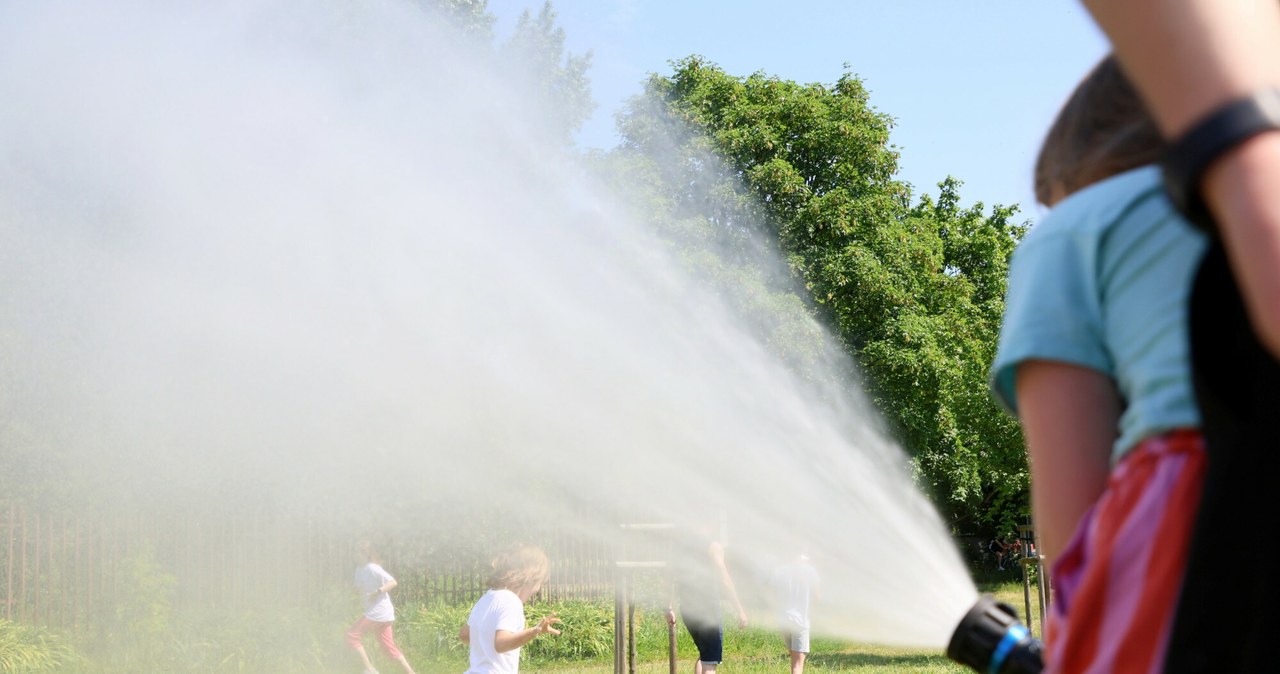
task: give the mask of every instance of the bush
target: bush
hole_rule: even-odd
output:
[[[415,609],[407,608],[402,610],[404,627],[397,630],[396,637],[402,649],[413,654],[413,658],[437,661],[466,661],[468,648],[457,636],[462,625],[466,623],[470,610],[468,605],[451,606],[442,602],[435,602]]]
[[[611,603],[579,601],[552,602],[526,605],[526,625],[533,625],[543,617],[554,613],[562,622],[557,626],[563,632],[557,636],[542,636],[522,648],[522,657],[528,662],[599,661],[612,658],[613,644],[613,608]],[[469,648],[458,639],[458,633],[470,613],[470,605],[451,606],[441,603],[433,603],[408,613],[403,630],[397,629],[397,639],[418,658],[465,661]],[[662,621],[660,613],[656,620]]]
[[[341,622],[319,619],[307,611],[272,608],[270,610],[233,612],[211,611],[185,616],[175,628],[175,638],[171,645],[175,657],[173,667],[168,671],[208,674],[251,672],[315,672],[331,659],[344,655],[341,637],[347,625]]]
[[[78,659],[77,654],[67,642],[57,634],[41,628],[23,625],[0,618],[0,674],[34,674],[39,672],[58,671],[68,664]]]
[[[526,646],[530,661],[598,660],[613,656],[613,625],[614,613],[612,605],[597,602],[577,601],[567,601],[550,604],[537,604],[526,609],[530,624],[534,624],[544,616],[555,614],[562,622],[556,626],[562,633],[557,636],[541,636]]]

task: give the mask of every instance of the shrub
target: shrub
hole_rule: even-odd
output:
[[[42,628],[23,625],[0,618],[0,674],[34,674],[39,672],[58,671],[78,658],[77,654],[61,636]]]
[[[526,625],[532,625],[545,616],[553,613],[563,622],[557,626],[563,631],[559,636],[542,636],[522,648],[522,656],[529,662],[604,660],[612,657],[613,641],[613,608],[611,603],[580,601],[551,602],[526,605]],[[458,639],[459,628],[467,621],[471,606],[467,605],[451,606],[441,603],[434,603],[406,613],[404,628],[397,630],[397,637],[416,657],[437,660],[465,660],[469,648]]]
[[[525,646],[531,661],[597,660],[612,656],[613,644],[613,624],[614,614],[612,605],[597,602],[577,601],[566,601],[550,604],[542,603],[527,607],[526,611],[530,624],[534,624],[546,615],[554,614],[562,621],[557,627],[562,633],[557,636],[542,636]]]
[[[402,611],[404,627],[396,631],[397,640],[403,649],[410,651],[418,658],[433,660],[465,660],[469,648],[459,640],[458,635],[461,626],[466,623],[470,610],[468,605],[451,606],[441,601],[413,609],[407,608]]]

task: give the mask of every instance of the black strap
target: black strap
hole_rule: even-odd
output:
[[[1280,128],[1280,89],[1267,88],[1245,98],[1228,103],[1195,124],[1184,136],[1169,144],[1161,163],[1163,172],[1165,190],[1176,209],[1192,223],[1206,231],[1214,232],[1214,225],[1200,192],[1199,185],[1205,171],[1222,154],[1255,135]]]

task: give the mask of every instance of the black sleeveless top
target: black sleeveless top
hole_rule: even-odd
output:
[[[1197,672],[1260,672],[1277,670],[1274,642],[1280,631],[1280,576],[1274,571],[1280,515],[1280,432],[1280,365],[1256,338],[1221,243],[1214,240],[1197,274],[1190,305],[1192,368],[1208,459],[1201,504],[1197,515],[1185,576],[1166,659],[1166,672],[1180,674]]]

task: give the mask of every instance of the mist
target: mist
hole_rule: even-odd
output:
[[[712,511],[746,586],[804,546],[822,571],[824,600],[813,630],[851,640],[941,648],[976,594],[944,524],[911,480],[909,463],[862,398],[856,378],[814,382],[787,366],[744,316],[675,259],[627,198],[600,187],[559,146],[532,103],[457,36],[410,3],[277,2],[22,2],[0,5],[0,212],[0,420],[12,444],[101,490],[90,499],[140,501],[157,510],[195,499],[230,510],[245,502],[332,513],[334,528],[372,519],[411,533],[425,502],[511,513],[609,543],[624,523],[661,522],[689,528]],[[837,343],[815,322],[829,373],[851,369]],[[439,531],[452,525],[437,520],[416,523]]]

